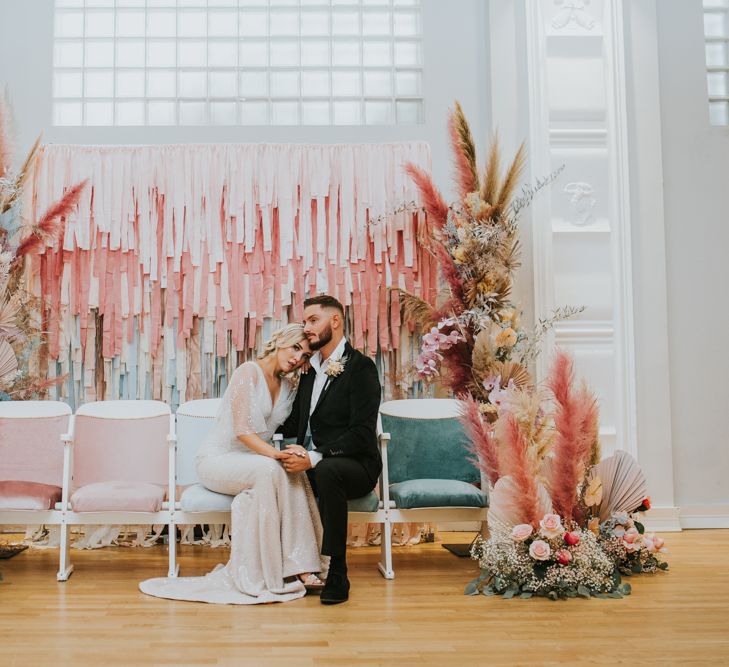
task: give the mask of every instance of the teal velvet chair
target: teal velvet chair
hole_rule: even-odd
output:
[[[469,444],[459,420],[459,402],[452,399],[407,399],[384,402],[380,407],[381,439],[387,484],[383,487],[383,500],[387,508],[389,523],[404,522],[430,523],[481,522],[486,519],[488,503],[487,488],[469,450]]]

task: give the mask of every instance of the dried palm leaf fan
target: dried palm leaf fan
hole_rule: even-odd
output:
[[[18,367],[18,362],[15,353],[10,345],[5,339],[0,342],[0,379],[11,373],[14,373]]]
[[[602,500],[599,506],[599,517],[601,522],[606,520],[615,512],[632,512],[637,509],[648,495],[647,482],[640,466],[632,456],[623,450],[618,450],[615,454],[605,459],[592,468],[589,477],[590,481],[596,477],[601,478],[603,490]]]
[[[525,367],[515,362],[497,362],[493,363],[490,369],[492,375],[501,377],[500,383],[501,387],[506,387],[512,379],[514,384],[517,388],[533,388],[533,382],[531,376]]]

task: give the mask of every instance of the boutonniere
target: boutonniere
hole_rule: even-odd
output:
[[[325,374],[331,378],[334,378],[338,376],[344,371],[345,365],[347,361],[347,356],[344,356],[339,359],[335,360],[330,360],[326,369]]]

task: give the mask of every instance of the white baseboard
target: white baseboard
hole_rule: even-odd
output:
[[[723,504],[721,505],[690,505],[682,506],[680,512],[680,521],[682,528],[691,529],[724,528],[729,528],[729,504]]]
[[[642,522],[648,531],[655,532],[680,532],[684,526],[681,520],[681,510],[676,507],[655,507],[644,514]]]

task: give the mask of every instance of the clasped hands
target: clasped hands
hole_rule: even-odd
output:
[[[281,462],[287,473],[296,473],[308,470],[313,467],[310,460],[308,452],[305,448],[297,444],[286,445],[286,450],[281,451],[277,457]]]

